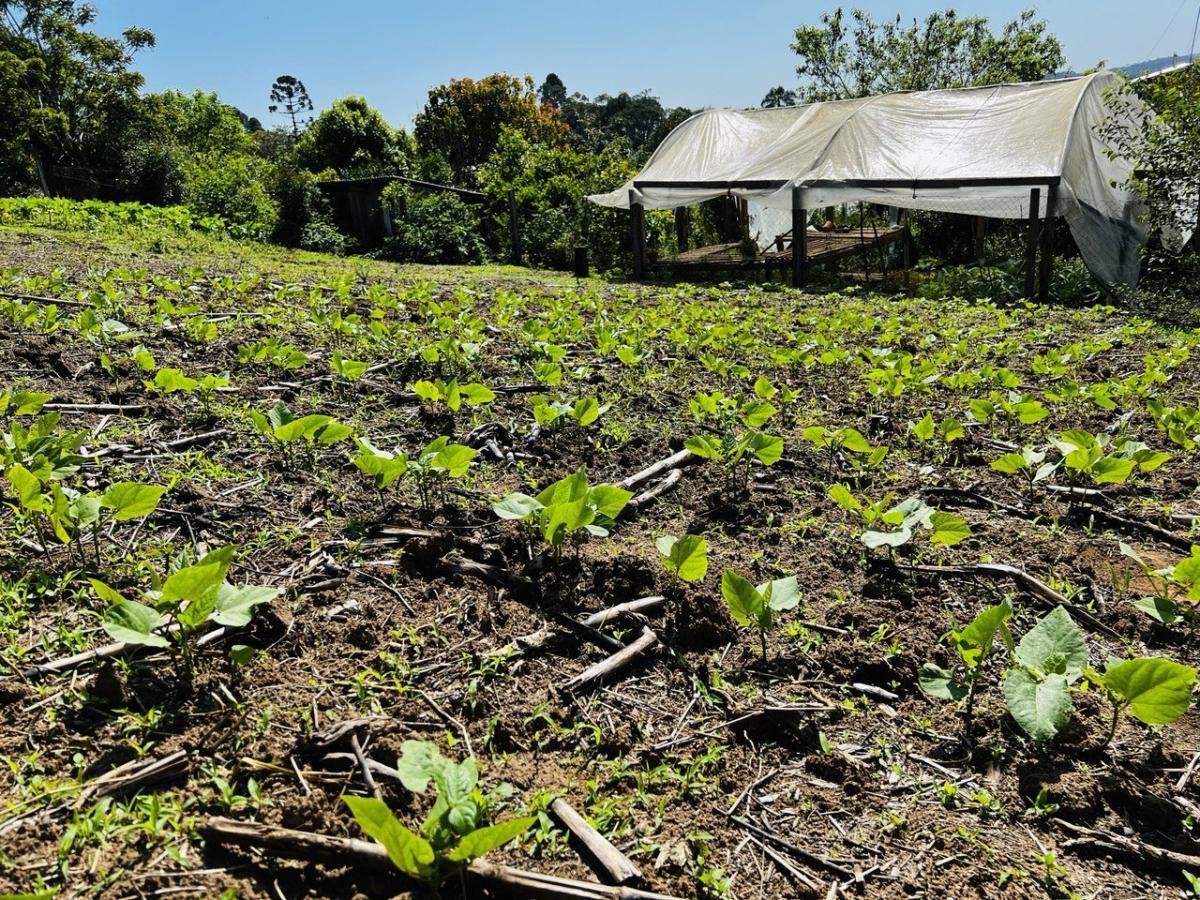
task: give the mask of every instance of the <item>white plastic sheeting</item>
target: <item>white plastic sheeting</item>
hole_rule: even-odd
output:
[[[1129,177],[1129,163],[1111,158],[1094,127],[1110,114],[1104,103],[1104,89],[1117,84],[1114,74],[1100,72],[1075,79],[923,92],[900,93],[774,109],[710,109],[690,117],[667,136],[635,179],[616,191],[588,198],[601,206],[629,208],[631,190],[646,209],[671,209],[730,194],[771,209],[791,210],[793,187],[802,188],[803,206],[809,209],[860,201],[892,206],[1001,218],[1027,218],[1032,185],[912,186],[866,187],[851,182],[867,180],[926,182],[933,180],[1058,178],[1056,213],[1065,217],[1088,268],[1101,280],[1135,284],[1145,229],[1140,202],[1131,194],[1116,187]],[[634,182],[718,182],[711,186],[634,187]],[[1041,186],[1038,216],[1045,216],[1048,189]],[[725,187],[727,182],[769,182],[751,187]]]

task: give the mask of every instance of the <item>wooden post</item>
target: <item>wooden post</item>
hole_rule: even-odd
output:
[[[688,207],[678,207],[675,211],[675,228],[677,244],[677,252],[680,253],[686,252],[688,248],[690,211]]]
[[[974,216],[973,221],[974,253],[976,263],[982,263],[985,256],[985,245],[986,229],[984,216]]]
[[[1039,235],[1040,188],[1032,188],[1030,194],[1026,242],[1024,295],[1025,299],[1032,299],[1034,295],[1035,277],[1035,269],[1037,261],[1037,250]]]
[[[801,289],[806,288],[807,272],[807,212],[802,205],[803,201],[802,189],[798,187],[793,187],[792,192],[792,282],[794,287]]]
[[[509,204],[511,249],[512,255],[511,263],[518,266],[522,264],[522,249],[521,245],[517,203],[515,189],[510,189],[508,193]]]
[[[744,198],[737,198],[739,239],[744,241],[749,239],[749,218],[748,201]]]
[[[631,241],[633,261],[633,278],[638,281],[642,280],[644,276],[645,261],[644,257],[645,249],[644,208],[637,198],[637,192],[631,188],[629,192],[629,197],[631,216]]]
[[[1042,228],[1041,241],[1042,245],[1041,252],[1039,286],[1039,301],[1045,304],[1049,299],[1051,277],[1052,279],[1053,242],[1056,213],[1057,185],[1051,184],[1047,191],[1047,202],[1045,220]]]

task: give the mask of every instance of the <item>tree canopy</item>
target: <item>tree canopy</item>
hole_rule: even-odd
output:
[[[803,102],[852,98],[905,90],[927,90],[999,83],[1041,80],[1066,63],[1060,41],[1048,31],[1048,24],[1029,9],[994,32],[986,16],[961,16],[952,9],[932,13],[923,21],[905,25],[900,17],[878,21],[861,9],[854,9],[847,18],[841,8],[821,15],[819,25],[797,27],[791,49],[801,58],[795,70],[802,80],[798,95]]]

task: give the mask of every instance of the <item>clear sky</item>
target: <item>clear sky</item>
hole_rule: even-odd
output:
[[[791,36],[796,25],[816,22],[821,11],[836,5],[836,1],[706,0],[673,3],[657,0],[561,0],[554,2],[463,0],[341,0],[92,0],[99,8],[98,30],[113,34],[132,24],[154,30],[159,45],[138,55],[149,90],[204,88],[269,124],[276,120],[267,113],[269,87],[277,75],[287,73],[303,79],[318,110],[342,95],[362,94],[395,125],[409,126],[430,87],[456,77],[479,77],[497,71],[533,76],[539,85],[546,72],[557,72],[570,91],[590,95],[649,89],[670,106],[755,106],[770,86],[795,83]],[[1093,66],[1103,58],[1113,66],[1188,51],[1199,0],[1044,0],[1038,8],[1064,43],[1071,67]],[[850,1],[845,6],[862,6],[877,16],[921,17],[947,3]],[[998,25],[1031,3],[989,0],[955,7],[963,14],[987,15]]]

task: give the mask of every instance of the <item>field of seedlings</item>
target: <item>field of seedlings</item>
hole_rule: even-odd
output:
[[[1171,330],[1116,310],[713,286],[630,285],[504,268],[408,268],[194,238],[45,231],[25,226],[0,229],[0,487],[0,896],[281,898],[505,895],[521,897],[1175,897],[1200,893],[1200,722],[1192,709],[1200,596],[1200,331]]]

